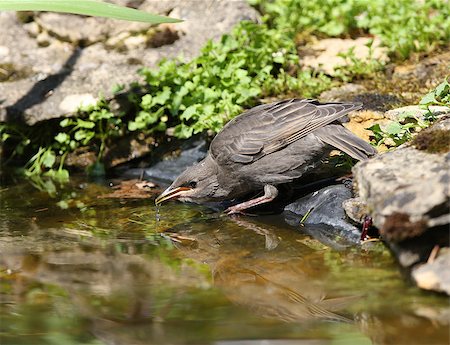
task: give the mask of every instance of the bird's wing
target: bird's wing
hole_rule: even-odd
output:
[[[344,152],[355,159],[360,160],[364,160],[376,154],[377,152],[375,148],[365,141],[355,135],[350,131],[344,127],[340,125],[336,124],[332,124],[325,127],[318,129],[314,134],[320,139],[324,142]]]
[[[229,122],[224,128],[214,139],[211,144],[210,151],[213,157],[219,162],[227,163],[232,162],[245,164],[250,163],[264,156],[279,150],[295,141],[343,116],[352,110],[359,109],[361,104],[328,103],[322,104],[314,100],[308,100],[291,99],[270,104],[258,106],[247,111]]]

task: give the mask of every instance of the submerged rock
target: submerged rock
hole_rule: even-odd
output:
[[[348,221],[342,206],[343,202],[351,197],[352,193],[350,189],[343,185],[334,185],[323,188],[297,200],[285,207],[284,212],[285,219],[290,225],[297,226],[301,224],[316,225],[322,225],[318,227],[305,227],[306,230],[311,230],[311,235],[318,239],[322,242],[333,247],[340,246],[345,242],[350,243],[358,243],[361,235],[359,229]]]

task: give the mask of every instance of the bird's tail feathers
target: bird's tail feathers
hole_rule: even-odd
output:
[[[314,133],[320,140],[342,151],[352,157],[358,160],[364,160],[376,154],[377,152],[375,148],[365,141],[354,134],[343,126],[339,125],[330,124],[314,131]]]

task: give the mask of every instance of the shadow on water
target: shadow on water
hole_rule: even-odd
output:
[[[334,250],[313,238],[311,229],[289,226],[281,216],[228,218],[200,206],[171,203],[161,208],[161,220],[156,223],[154,207],[151,200],[98,199],[98,195],[108,192],[107,188],[95,184],[78,183],[53,195],[31,189],[27,183],[1,189],[0,234],[1,320],[0,325],[0,344],[260,344],[257,340],[266,339],[267,344],[448,344],[448,323],[450,310],[447,298],[426,294],[404,284],[390,255],[379,245],[369,252],[355,246]]]

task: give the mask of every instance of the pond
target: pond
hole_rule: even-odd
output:
[[[393,258],[380,242],[367,247],[355,246],[331,248],[313,238],[314,228],[288,225],[282,216],[229,217],[203,206],[173,202],[162,205],[158,222],[153,199],[98,198],[111,192],[108,181],[92,182],[76,180],[63,188],[42,180],[37,189],[28,181],[2,181],[0,220],[0,265],[1,295],[0,344],[7,344],[300,344],[449,344],[449,309],[448,297],[424,292],[405,282]]]

